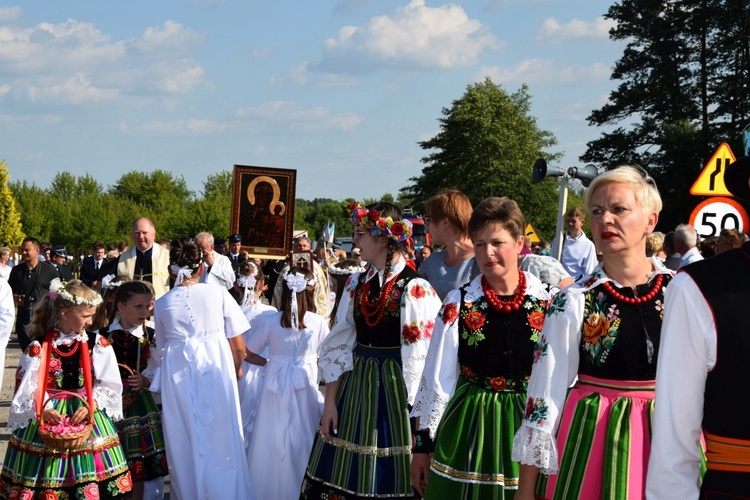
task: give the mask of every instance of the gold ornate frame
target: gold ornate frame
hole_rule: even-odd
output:
[[[291,250],[294,219],[294,208],[296,188],[296,170],[253,166],[234,165],[233,176],[231,230],[232,234],[239,234],[242,238],[242,247],[251,257],[279,259],[285,259]]]

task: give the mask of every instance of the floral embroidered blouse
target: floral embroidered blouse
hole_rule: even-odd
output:
[[[525,393],[538,339],[544,323],[544,312],[550,297],[544,284],[532,274],[525,273],[527,290],[519,310],[507,314],[494,311],[483,293],[480,275],[463,287],[452,291],[446,297],[437,319],[425,367],[411,416],[420,418],[420,427],[429,430],[433,439],[440,420],[455,390],[460,375],[476,383],[486,385],[489,390],[506,390]]]
[[[92,332],[84,336],[62,335],[57,350],[66,355],[60,355],[50,348],[50,361],[46,389],[77,390],[84,386],[83,374],[80,367],[80,348],[90,347],[93,373],[93,396],[99,410],[105,410],[112,420],[122,420],[122,385],[115,354],[107,339]],[[8,425],[13,431],[26,427],[30,421],[36,420],[35,396],[39,378],[39,371],[42,361],[42,347],[39,341],[33,341],[21,356],[16,376],[16,391],[11,402]],[[50,395],[45,393],[45,400]]]
[[[524,420],[515,437],[512,458],[524,464],[534,465],[547,474],[555,474],[559,468],[555,436],[568,390],[579,374],[613,380],[653,380],[655,376],[665,290],[675,273],[653,258],[649,261],[654,268],[647,283],[638,287],[638,297],[646,295],[654,285],[657,275],[663,275],[661,288],[651,300],[638,304],[627,304],[616,299],[604,289],[603,283],[610,282],[616,291],[627,297],[634,297],[632,290],[624,288],[604,274],[601,264],[589,275],[557,294],[548,308],[544,328],[540,337],[527,395],[527,405]]]
[[[362,284],[374,280],[382,280],[383,272],[371,265],[363,277],[360,272],[353,274],[347,281],[336,316],[336,321],[330,333],[323,342],[319,364],[319,368],[322,379],[329,383],[335,381],[345,372],[353,369],[353,352],[357,342],[378,347],[400,347],[403,375],[406,386],[408,404],[413,404],[425,360],[437,313],[440,307],[440,299],[428,282],[406,267],[405,259],[401,258],[392,267],[388,281],[397,280],[384,306],[383,322],[397,321],[399,334],[381,340],[373,335],[377,332],[377,326],[366,331],[358,332],[357,324],[364,324],[359,307]],[[386,283],[382,283],[382,288],[386,288]]]

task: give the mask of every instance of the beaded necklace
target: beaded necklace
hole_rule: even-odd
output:
[[[482,276],[481,281],[482,289],[486,298],[495,311],[505,313],[509,313],[512,311],[516,311],[520,308],[526,293],[526,280],[524,272],[519,272],[519,282],[515,292],[512,298],[508,300],[501,299],[493,290],[484,276]]]
[[[361,310],[367,325],[371,328],[379,324],[382,319],[384,312],[386,303],[397,280],[395,278],[387,282],[385,286],[380,293],[376,303],[372,303],[369,298],[370,284],[373,279],[378,279],[374,276],[371,280],[366,282],[362,287]]]
[[[661,288],[663,280],[663,274],[659,274],[656,278],[654,285],[648,293],[640,297],[628,297],[623,295],[614,288],[609,281],[604,282],[603,286],[607,293],[617,300],[625,303],[637,305],[647,302],[654,298]]]

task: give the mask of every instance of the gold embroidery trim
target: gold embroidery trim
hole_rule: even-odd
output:
[[[363,455],[372,455],[382,457],[411,454],[411,445],[399,446],[400,447],[379,448],[376,446],[365,446],[356,444],[339,438],[333,437],[327,439],[323,436],[322,431],[319,429],[320,438],[324,441],[332,445],[346,450],[355,453]]]

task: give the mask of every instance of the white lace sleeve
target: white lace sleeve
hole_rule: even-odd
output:
[[[459,374],[458,349],[459,332],[458,327],[458,316],[460,304],[460,290],[454,290],[448,294],[436,319],[432,337],[430,341],[428,354],[413,408],[410,417],[419,417],[419,429],[430,429],[430,436],[434,439],[438,425],[447,406],[454,393]]]
[[[435,325],[435,320],[441,305],[440,299],[437,293],[427,281],[422,278],[414,278],[406,285],[401,300],[401,315],[400,319],[402,343],[401,354],[403,375],[407,393],[407,403],[413,406],[424,367],[431,336]]]
[[[558,426],[569,387],[576,378],[579,364],[579,355],[580,331],[585,297],[583,286],[577,282],[555,296],[547,311],[544,326],[537,342],[535,358],[527,391],[526,411],[514,443],[512,458],[528,465],[534,465],[550,472],[557,472],[557,451],[554,437]]]
[[[356,342],[356,329],[353,316],[353,297],[359,275],[359,272],[349,277],[344,289],[337,314],[337,322],[323,342],[320,350],[321,354],[318,363],[321,378],[327,382],[334,382],[345,372],[353,369],[353,352]]]
[[[93,393],[98,409],[105,410],[108,416],[114,421],[123,419],[122,400],[121,396],[123,387],[118,367],[116,356],[112,347],[103,337],[97,334],[96,342],[92,351],[92,361],[95,375]]]
[[[550,434],[546,432],[526,426],[522,426],[515,435],[512,450],[512,459],[524,465],[533,465],[540,469],[542,473],[549,475],[556,474],[558,470],[558,458],[555,438]]]
[[[34,341],[20,357],[17,376],[21,378],[20,384],[11,402],[8,420],[8,427],[12,431],[24,428],[28,425],[30,421],[35,421],[37,417],[36,413],[35,396],[38,385],[38,379],[41,360],[41,347],[38,341]],[[33,357],[31,353],[37,354]]]

